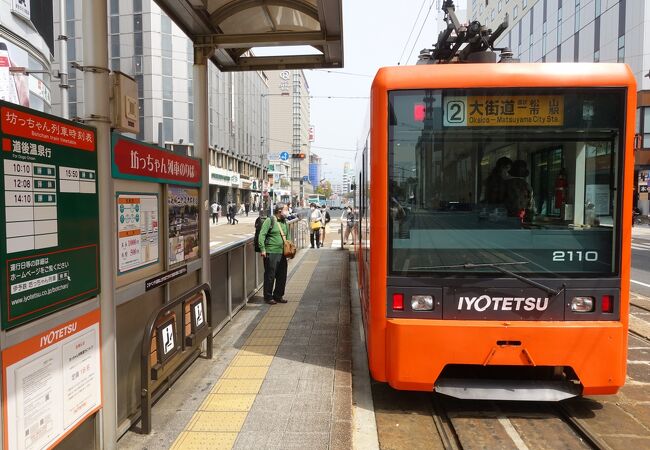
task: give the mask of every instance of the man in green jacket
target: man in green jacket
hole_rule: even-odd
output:
[[[273,215],[265,220],[260,230],[258,241],[261,255],[264,260],[264,299],[267,304],[287,303],[287,300],[283,299],[286,284],[287,270],[287,259],[283,254],[284,242],[280,230],[281,229],[286,239],[291,239],[288,235],[288,227],[286,220],[289,214],[288,207],[283,203],[276,203],[274,208]]]

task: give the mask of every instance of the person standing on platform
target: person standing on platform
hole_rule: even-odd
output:
[[[327,224],[331,221],[331,218],[329,213],[327,210],[325,205],[321,205],[321,214],[323,219],[321,223],[322,223],[321,229],[320,244],[321,248],[324,245],[325,241],[326,228]]]
[[[341,222],[345,224],[345,228],[343,238],[343,245],[347,245],[347,240],[352,232],[353,241],[355,238],[354,229],[356,218],[351,206],[348,206],[343,213],[341,217]]]
[[[286,303],[288,301],[283,298],[285,290],[287,274],[287,258],[283,255],[284,247],[284,238],[290,239],[288,226],[286,222],[289,212],[287,206],[282,203],[276,203],[273,210],[273,215],[265,220],[261,228],[258,239],[258,243],[261,255],[264,260],[264,285],[263,290],[264,300],[267,304]]]
[[[315,203],[310,204],[309,220],[310,236],[310,240],[311,248],[320,248],[321,244],[320,237],[320,233],[322,225],[323,219],[321,212],[317,207]]]

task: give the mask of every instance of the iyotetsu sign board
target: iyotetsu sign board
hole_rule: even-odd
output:
[[[112,138],[112,174],[114,178],[118,178],[160,183],[170,183],[185,186],[192,186],[197,187],[201,185],[201,161],[198,159],[174,153],[168,150],[127,138],[114,132]]]
[[[30,338],[2,352],[2,393],[4,440],[4,449],[35,449],[52,448],[87,418],[100,409],[102,404],[101,383],[100,310],[95,310]]]
[[[5,102],[0,102],[0,168],[3,193],[0,197],[0,276],[2,329],[10,328],[96,296],[99,292],[99,223],[98,214],[96,130],[79,124]]]

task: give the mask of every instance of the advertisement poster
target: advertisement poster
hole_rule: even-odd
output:
[[[137,194],[119,194],[117,198],[118,254],[118,270],[122,273],[154,263],[158,262],[159,219],[157,195]]]
[[[2,352],[3,375],[4,439],[4,448],[19,449],[32,449],[51,448],[85,419],[101,407],[101,373],[99,331],[100,312],[96,310],[33,337]]]
[[[168,258],[170,266],[199,256],[199,190],[194,188],[189,188],[169,185],[167,190],[168,206],[169,240]]]
[[[12,103],[40,110],[49,109],[51,102],[51,92],[47,84],[42,81],[43,75],[39,74],[26,75],[19,72],[12,73],[10,69],[13,67],[29,67],[34,68],[29,65],[31,60],[28,52],[7,40],[0,38],[0,99]]]
[[[0,276],[2,328],[10,328],[95,296],[99,293],[99,210],[97,188],[96,129],[53,116],[0,101],[0,168],[3,193],[0,197],[0,229]]]

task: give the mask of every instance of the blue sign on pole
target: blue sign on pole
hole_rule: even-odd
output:
[[[289,153],[285,151],[286,152],[281,152],[279,156],[280,158],[280,160],[285,161],[289,159]]]
[[[309,177],[307,176],[303,176],[303,181],[305,182],[309,181]]]

